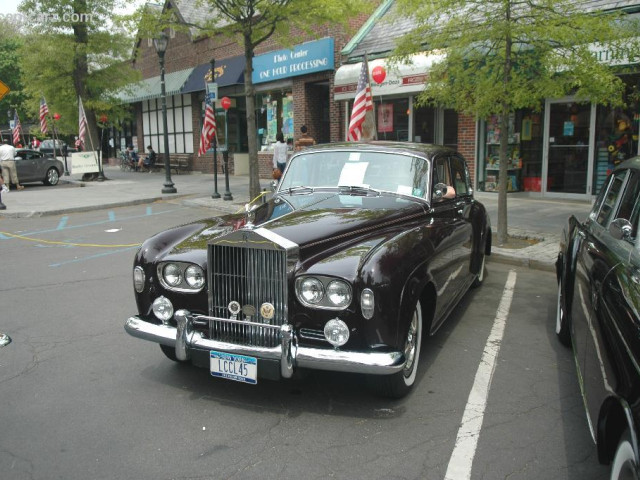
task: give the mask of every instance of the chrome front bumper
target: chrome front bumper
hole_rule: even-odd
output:
[[[272,326],[260,324],[261,327],[280,329],[282,341],[279,346],[272,348],[238,345],[204,338],[201,333],[193,329],[193,323],[213,320],[230,323],[247,323],[239,320],[225,319],[192,314],[185,310],[179,310],[174,315],[178,328],[168,325],[158,325],[147,321],[137,316],[130,317],[125,323],[125,330],[132,336],[175,348],[178,360],[187,361],[190,357],[190,350],[215,351],[252,356],[260,359],[279,360],[281,377],[291,378],[296,367],[323,370],[381,375],[393,374],[402,370],[405,362],[404,352],[368,353],[330,349],[324,349],[299,346],[292,325]]]

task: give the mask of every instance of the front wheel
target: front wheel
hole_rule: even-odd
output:
[[[618,444],[614,458],[612,463],[610,479],[613,480],[638,480],[638,465],[636,460],[629,430],[627,429],[623,434]]]
[[[50,167],[46,173],[46,176],[44,180],[44,184],[47,185],[53,186],[58,184],[59,180],[59,173],[57,169],[53,167]]]
[[[390,398],[402,398],[410,391],[415,382],[420,354],[423,329],[423,322],[420,302],[418,301],[414,310],[404,342],[404,351],[405,363],[402,371],[396,373],[391,375],[373,375],[368,377],[369,384],[376,393],[382,396]]]

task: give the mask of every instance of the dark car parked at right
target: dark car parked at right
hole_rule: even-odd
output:
[[[611,465],[611,479],[640,479],[638,444],[640,417],[640,236],[638,232],[640,213],[640,156],[620,164],[608,177],[587,219],[582,223],[573,215],[563,233],[557,264],[558,290],[556,332],[562,343],[573,347],[578,376],[592,436],[596,444],[599,462]]]

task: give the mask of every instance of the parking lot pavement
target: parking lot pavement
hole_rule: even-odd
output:
[[[39,184],[27,184],[22,191],[13,191],[0,197],[0,201],[7,207],[0,211],[0,218],[20,218],[62,214],[154,202],[159,200],[179,202],[186,206],[204,207],[228,213],[238,212],[250,201],[248,193],[249,178],[245,176],[230,176],[228,192],[223,174],[218,175],[217,191],[221,198],[212,198],[215,188],[213,174],[194,173],[177,175],[172,173],[171,179],[178,193],[173,194],[162,194],[166,179],[164,173],[123,172],[117,167],[105,166],[106,181],[83,182],[80,175],[63,176],[59,185],[50,188]],[[583,220],[590,210],[592,202],[555,199],[541,199],[512,195],[508,195],[508,216],[509,234],[514,237],[533,240],[529,246],[497,245],[495,239],[498,220],[497,213],[497,193],[478,192],[474,196],[486,206],[490,216],[494,233],[494,239],[490,261],[515,264],[549,271],[553,271],[562,229],[572,214]],[[270,179],[261,179],[262,189],[269,190]]]

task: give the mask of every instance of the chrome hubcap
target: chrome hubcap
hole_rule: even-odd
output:
[[[405,355],[406,361],[404,369],[405,376],[409,376],[413,368],[416,352],[416,344],[418,332],[418,321],[416,313],[414,313],[411,324],[409,329],[405,346]]]

